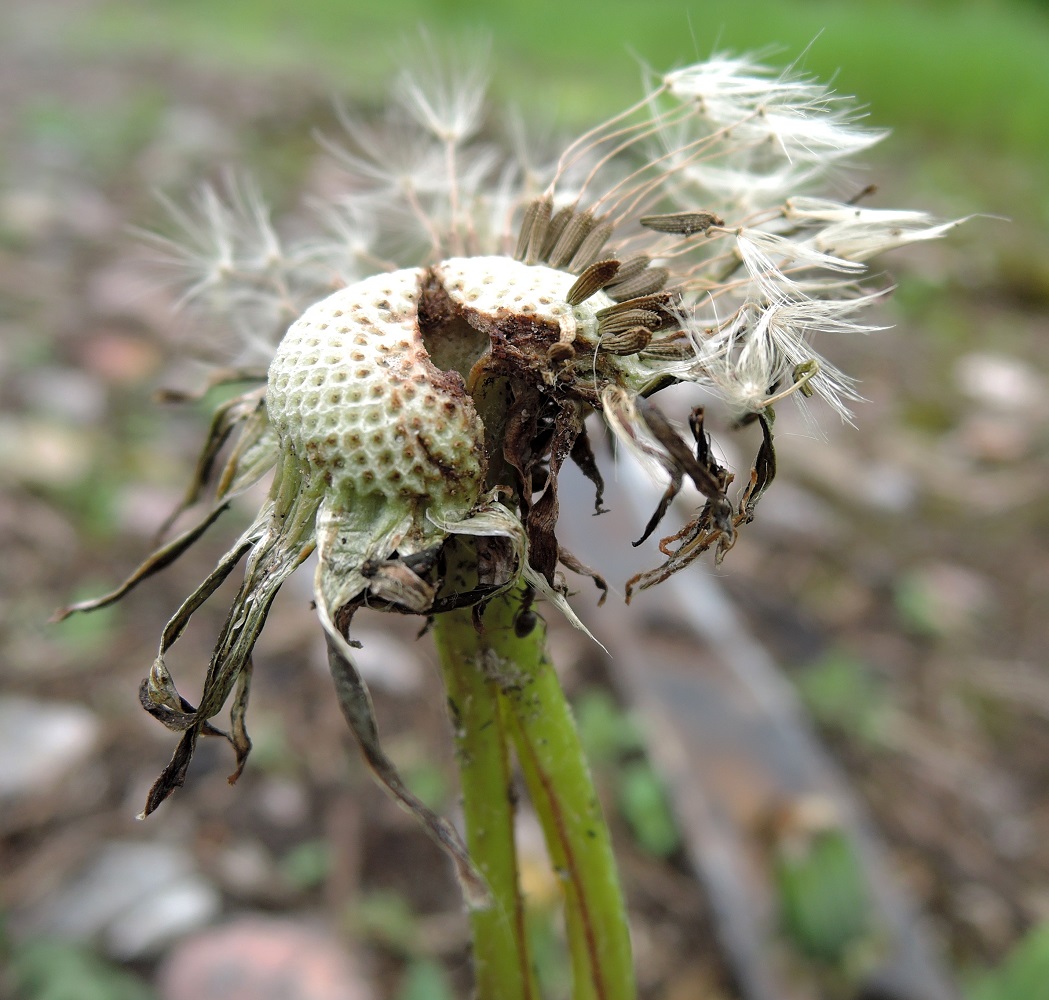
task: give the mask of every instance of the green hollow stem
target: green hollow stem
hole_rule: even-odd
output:
[[[518,675],[515,683],[502,686],[500,700],[529,794],[543,828],[548,852],[564,888],[566,925],[573,972],[574,1000],[634,1000],[636,992],[626,911],[608,831],[571,711],[546,650],[545,626],[540,620],[530,635],[519,641],[511,628],[502,633],[503,643],[493,643],[510,671]]]
[[[571,712],[546,650],[546,630],[540,619],[524,637],[517,634],[514,624],[522,603],[520,591],[492,599],[476,624],[468,610],[437,616],[436,634],[456,726],[462,776],[468,847],[475,863],[490,881],[496,906],[473,915],[479,999],[537,996],[524,940],[524,925],[512,836],[512,807],[509,792],[509,746],[514,747],[529,794],[543,829],[549,855],[563,886],[567,935],[573,973],[574,1000],[634,1000],[636,994],[626,913],[610,839]],[[495,993],[484,992],[481,974],[486,976]]]
[[[514,810],[510,754],[503,711],[495,682],[487,678],[483,666],[485,655],[484,631],[476,628],[469,608],[437,616],[434,631],[451,717],[460,775],[467,846],[472,860],[487,882],[492,898],[490,907],[470,911],[476,1000],[538,1000],[539,996],[528,948],[514,837]]]

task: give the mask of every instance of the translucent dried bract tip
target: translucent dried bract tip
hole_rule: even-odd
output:
[[[236,188],[230,209],[211,194],[202,200],[203,221],[178,213],[193,246],[164,245],[187,274],[188,297],[246,340],[229,355],[265,356],[269,372],[233,370],[215,377],[250,385],[217,411],[179,516],[210,494],[212,503],[195,524],[157,551],[118,590],[60,614],[109,605],[187,550],[237,497],[269,472],[273,483],[254,521],[171,618],[141,693],[142,706],[180,736],[174,756],[148,794],[146,815],[181,784],[200,735],[223,735],[235,749],[237,778],[251,748],[245,724],[253,648],[280,585],[316,550],[315,600],[340,705],[374,773],[452,857],[469,901],[483,906],[486,890],[455,831],[409,792],[382,749],[367,689],[353,662],[352,622],[360,607],[431,617],[522,586],[579,624],[566,599],[566,571],[591,577],[603,596],[608,586],[557,536],[559,473],[573,462],[593,484],[595,513],[603,510],[603,480],[590,439],[594,416],[667,486],[635,545],[655,534],[690,481],[702,497],[699,508],[659,544],[665,563],[627,582],[627,597],[683,568],[710,548],[718,561],[732,548],[775,476],[774,407],[790,398],[803,407],[820,400],[848,419],[855,384],[816,348],[821,335],[875,330],[855,317],[883,294],[863,287],[867,259],[885,248],[941,236],[949,229],[920,213],[862,208],[808,192],[823,170],[881,137],[859,126],[846,105],[813,81],[775,73],[747,60],[721,56],[658,80],[639,103],[583,134],[542,170],[525,169],[477,137],[481,92],[473,70],[458,87],[451,76],[401,80],[397,92],[411,115],[397,117],[392,147],[376,132],[350,125],[357,150],[339,158],[351,176],[345,195],[325,215],[326,235],[297,244],[283,239],[250,187]],[[165,659],[193,615],[242,561],[245,574],[212,655],[200,700],[196,706],[179,694]],[[720,408],[728,424],[757,423],[762,431],[752,466],[740,477],[720,463],[710,437],[708,411]],[[678,427],[652,399],[662,388],[682,382],[699,390],[686,427]],[[232,695],[228,733],[211,723]],[[289,304],[300,314],[288,328],[279,319]],[[467,580],[457,572],[465,554],[475,569]]]

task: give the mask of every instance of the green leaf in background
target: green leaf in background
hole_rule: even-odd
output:
[[[15,949],[10,958],[10,975],[17,1000],[153,1000],[154,994],[141,980],[123,971],[81,946],[53,940],[39,940]]]
[[[52,626],[53,631],[50,638],[61,645],[73,656],[84,659],[88,653],[106,648],[117,625],[120,614],[119,610],[114,606],[99,609],[97,613],[90,615],[75,615]],[[100,582],[90,582],[74,590],[72,603],[82,600],[86,600],[108,590],[108,583]]]
[[[868,666],[847,652],[835,651],[799,671],[795,677],[795,683],[804,704],[815,719],[827,727],[862,740],[877,741],[881,731],[885,712],[888,707],[885,693]]]
[[[641,847],[648,853],[658,857],[665,857],[675,852],[680,844],[680,837],[674,817],[671,812],[661,780],[647,761],[634,761],[623,768],[618,780],[618,802],[620,810]]]
[[[402,775],[407,787],[426,805],[435,811],[443,808],[449,797],[449,781],[444,771],[438,764],[419,759],[418,761],[406,764],[402,769]]]
[[[632,716],[620,707],[611,693],[604,688],[590,688],[583,692],[573,705],[577,726],[586,754],[592,765],[597,766],[617,759],[625,754],[643,749],[643,742],[639,728]]]
[[[455,1000],[446,975],[440,966],[431,959],[415,959],[409,965],[396,996],[396,1000]]]
[[[789,849],[781,850],[776,860],[775,877],[779,895],[781,917],[784,933],[794,948],[806,958],[834,968],[845,968],[851,955],[873,931],[870,901],[861,863],[847,834],[837,828],[806,833],[804,845],[791,844]]]
[[[298,780],[303,763],[301,754],[297,753],[288,739],[285,719],[276,712],[255,711],[252,728],[252,763],[254,768],[267,774]]]
[[[980,977],[966,992],[967,1000],[1049,1000],[1049,922],[1044,922],[1032,930],[1012,951],[999,968]]]
[[[931,638],[939,637],[943,632],[938,613],[935,592],[930,588],[926,579],[919,572],[912,572],[901,578],[896,585],[893,597],[897,611],[907,629],[919,635]]]
[[[353,932],[359,936],[373,940],[392,950],[405,954],[412,954],[416,949],[419,936],[416,917],[408,903],[401,895],[391,891],[376,891],[364,895],[356,899],[348,915]]]
[[[300,890],[308,890],[322,884],[329,874],[331,860],[329,846],[325,840],[311,840],[300,844],[290,850],[280,861],[279,870],[288,883]]]

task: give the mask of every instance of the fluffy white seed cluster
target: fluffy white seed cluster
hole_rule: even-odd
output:
[[[287,323],[340,282],[349,286],[378,271],[435,264],[450,258],[488,258],[493,274],[478,281],[477,295],[491,294],[503,259],[513,257],[523,213],[538,196],[548,199],[554,219],[567,208],[588,212],[595,226],[612,230],[605,247],[622,260],[639,254],[665,270],[677,295],[683,328],[695,344],[695,363],[672,374],[719,394],[735,419],[755,414],[788,389],[796,365],[815,363],[805,388],[845,418],[857,394],[850,379],[825,358],[818,344],[821,334],[872,330],[855,316],[876,299],[859,285],[871,257],[897,246],[943,236],[956,222],[936,223],[923,212],[867,208],[856,203],[871,192],[849,188],[843,165],[885,135],[866,127],[849,101],[797,71],[777,72],[749,58],[720,55],[655,79],[641,101],[581,136],[548,162],[503,153],[482,130],[482,78],[475,65],[451,73],[426,52],[416,62],[424,71],[399,80],[389,121],[365,126],[346,117],[349,148],[332,147],[350,178],[346,194],[320,209],[325,235],[298,242],[283,241],[250,184],[232,184],[227,204],[211,191],[201,199],[201,217],[177,212],[184,238],[165,244],[166,253],[188,278],[186,295],[244,333],[234,356],[268,363]],[[651,214],[700,211],[719,221],[700,232],[645,227]],[[577,275],[579,261],[548,247],[531,247],[525,261]],[[815,197],[812,190],[827,178],[852,198]],[[520,289],[521,305],[537,308]]]

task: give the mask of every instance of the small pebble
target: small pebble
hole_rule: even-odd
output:
[[[348,952],[337,941],[322,931],[290,921],[243,917],[223,927],[213,928],[182,942],[169,955],[158,972],[157,987],[160,1000],[373,1000],[375,993]]]
[[[80,705],[44,701],[10,695],[0,700],[0,801],[48,791],[63,778],[81,766],[94,749],[101,733],[101,723],[91,711]]]
[[[961,390],[974,400],[1001,412],[1043,412],[1049,395],[1049,381],[1026,362],[1007,355],[988,352],[975,352],[964,355],[955,364],[955,378]]]
[[[217,917],[221,907],[220,895],[196,870],[192,853],[178,845],[135,841],[111,841],[103,845],[74,877],[43,899],[23,920],[25,930],[35,935],[52,936],[80,942],[101,940],[110,956],[124,960],[150,956],[177,937],[203,926]]]

